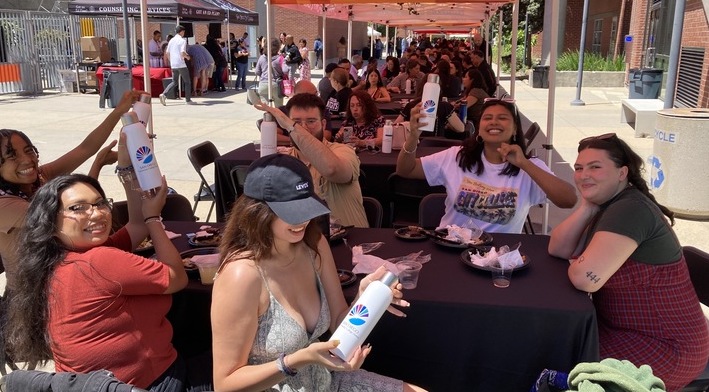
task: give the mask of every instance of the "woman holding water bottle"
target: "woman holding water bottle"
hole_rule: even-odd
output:
[[[419,121],[423,116],[420,103],[411,111],[410,132],[399,154],[397,162],[397,174],[409,178],[426,179],[430,185],[444,185],[447,192],[445,213],[439,226],[456,225],[464,227],[469,220],[486,232],[521,233],[530,206],[546,202],[547,198],[560,208],[572,208],[578,200],[573,186],[555,176],[541,160],[529,157],[524,153],[526,147],[516,106],[513,101],[490,99],[484,104],[480,127],[475,137],[465,139],[461,145],[419,159],[415,155],[418,139],[421,134]]]

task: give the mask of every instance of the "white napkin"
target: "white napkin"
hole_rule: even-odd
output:
[[[168,230],[165,230],[165,232],[168,238],[171,239],[177,238],[181,236],[182,234],[172,232]]]
[[[475,243],[479,239],[482,234],[482,230],[476,227],[470,228],[461,227],[456,225],[446,225],[447,233],[448,233],[446,239],[460,243],[465,244],[471,243]]]
[[[383,264],[387,270],[392,272],[398,275],[398,268],[392,263],[376,256],[364,254],[361,246],[353,246],[352,251],[353,256],[352,261],[354,266],[353,273],[357,274],[361,273],[368,274],[373,272]]]
[[[499,265],[505,269],[511,269],[523,265],[523,261],[521,255],[517,249],[502,254],[497,251],[495,247],[492,247],[489,252],[482,256],[476,253],[470,252],[470,259],[473,264],[483,267],[494,265]]]

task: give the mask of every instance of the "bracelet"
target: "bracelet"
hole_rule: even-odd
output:
[[[137,180],[133,166],[129,166],[124,168],[116,167],[115,171],[118,177],[121,184],[128,184],[132,186],[135,180]]]
[[[287,376],[294,376],[297,374],[297,370],[293,369],[286,365],[285,360],[285,356],[286,354],[282,352],[279,356],[276,362],[278,370],[282,373]]]
[[[121,174],[119,173],[134,171],[134,169],[132,165],[130,165],[126,167],[122,167],[116,166],[115,171],[115,173]]]
[[[153,222],[162,222],[163,220],[161,216],[152,216],[145,218],[144,221],[145,224]]]
[[[294,131],[296,123],[294,121],[294,123],[289,126],[290,127],[285,128],[285,130],[289,136],[293,131]]]
[[[416,152],[418,145],[416,145],[412,151],[408,151],[405,147],[405,142],[403,146],[402,144],[402,151],[407,154],[414,154]]]

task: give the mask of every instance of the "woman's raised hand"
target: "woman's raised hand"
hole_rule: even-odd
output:
[[[502,160],[508,162],[518,167],[524,163],[527,159],[525,155],[520,146],[516,144],[512,144],[502,143],[500,147],[496,150],[502,155]]]
[[[358,298],[363,293],[369,284],[382,278],[388,270],[384,266],[380,266],[378,269],[364,277],[360,282]],[[403,307],[409,307],[410,303],[403,299],[403,293],[401,290],[403,287],[401,283],[397,283],[395,287],[392,288],[393,298],[391,304]],[[390,305],[387,309],[390,313],[400,317],[406,317],[406,314],[400,310]]]
[[[410,131],[411,135],[417,139],[419,138],[421,134],[420,127],[428,124],[427,121],[418,122],[420,121],[418,120],[426,116],[422,112],[422,103],[418,103],[418,104],[414,106],[411,110],[410,117]]]

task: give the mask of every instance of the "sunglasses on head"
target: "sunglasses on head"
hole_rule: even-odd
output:
[[[596,140],[603,140],[610,141],[616,139],[617,139],[617,137],[616,133],[608,133],[600,135],[587,137],[579,141],[579,145],[580,145]]]
[[[494,97],[490,97],[488,98],[484,98],[483,100],[483,104],[487,107],[493,105],[491,104],[500,103],[506,104],[505,106],[509,105],[512,107],[514,116],[517,117],[518,113],[517,112],[517,108],[514,99],[509,97],[499,98]]]

